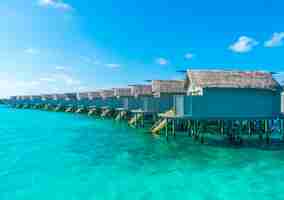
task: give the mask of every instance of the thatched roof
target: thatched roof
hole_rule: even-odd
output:
[[[141,96],[148,96],[152,95],[152,86],[150,85],[131,85],[129,86],[131,90],[131,95],[136,97]]]
[[[278,90],[280,87],[279,83],[272,77],[271,73],[256,71],[236,71],[214,70],[188,70],[187,73],[186,87],[188,88],[188,92],[194,91],[197,88],[246,88],[257,89],[274,90]]]
[[[44,100],[52,100],[53,99],[53,95],[51,94],[43,94],[45,95],[41,95],[41,99]]]
[[[37,100],[41,99],[41,96],[37,95],[30,96],[30,99],[33,100]]]
[[[103,98],[107,98],[114,97],[114,90],[103,90],[101,91],[100,92],[100,96]]]
[[[153,80],[152,83],[152,89],[155,95],[166,94],[184,94],[186,93],[185,86],[185,81],[183,80]]]
[[[94,92],[88,92],[88,98],[91,100],[96,98],[100,98],[101,96],[100,97],[100,92],[96,91],[92,91]]]
[[[132,96],[131,92],[131,88],[116,88],[112,89],[114,90],[114,95],[118,97],[127,97]]]

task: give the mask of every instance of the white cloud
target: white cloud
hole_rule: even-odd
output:
[[[63,73],[59,74],[54,74],[53,76],[56,80],[61,81],[63,81],[66,85],[70,86],[75,85],[79,85],[81,82],[78,80],[67,74]]]
[[[39,6],[45,7],[49,7],[57,9],[66,10],[64,11],[71,10],[73,9],[71,5],[66,3],[61,0],[39,0],[38,2]]]
[[[68,67],[62,66],[56,66],[55,69],[58,70],[64,70]]]
[[[272,47],[278,47],[283,45],[284,36],[284,32],[275,32],[274,34],[273,32],[272,38],[264,43],[264,46],[267,47],[271,48]]]
[[[284,85],[284,71],[279,71],[281,72],[277,72],[274,76],[275,79],[282,85]]]
[[[45,82],[56,82],[56,79],[47,77],[42,77],[44,78],[40,78],[39,80]]]
[[[164,58],[159,57],[161,58],[157,58],[155,61],[157,64],[162,65],[166,65],[170,62],[166,59]]]
[[[32,54],[32,55],[36,55],[40,53],[39,50],[32,48],[27,48],[26,50],[25,48],[25,53]]]
[[[255,39],[245,36],[241,36],[236,42],[229,47],[230,50],[237,53],[245,53],[251,51],[253,47],[254,47],[259,44],[258,43]]]
[[[68,86],[72,86],[81,84],[81,81],[80,81],[69,74],[62,72],[58,73],[56,73],[45,76],[46,77],[39,78],[39,81],[44,82],[60,84],[64,84]]]
[[[15,81],[15,86],[20,87],[27,89],[32,89],[37,88],[40,84],[40,82],[38,81],[17,81],[16,83]]]
[[[122,66],[119,64],[113,63],[109,63],[111,64],[105,64],[107,67],[112,68],[118,68]]]
[[[41,88],[40,83],[41,82],[35,81],[27,81],[29,80],[21,81],[17,81],[13,79],[4,79],[4,77],[1,77],[0,84],[0,97],[7,97],[19,94],[29,94],[36,90],[38,90]]]
[[[192,59],[195,55],[191,53],[186,53],[185,55],[185,59],[189,60]]]

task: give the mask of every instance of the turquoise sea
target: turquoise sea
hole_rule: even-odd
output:
[[[247,200],[251,199],[262,200],[284,200],[284,150],[263,150],[259,148],[229,148],[211,145],[202,145],[195,143],[185,135],[180,135],[166,143],[165,137],[155,137],[140,130],[132,129],[121,123],[116,123],[110,120],[95,119],[82,115],[59,113],[31,110],[17,110],[4,107],[0,107],[0,200],[129,200],[171,200],[176,199],[205,200]]]

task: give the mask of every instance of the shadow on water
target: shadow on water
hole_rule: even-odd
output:
[[[78,134],[72,141],[68,147],[68,150],[81,156],[85,163],[91,167],[103,166],[114,167],[118,167],[129,171],[136,172],[148,169],[150,174],[163,173],[170,173],[177,170],[181,171],[190,169],[201,170],[219,167],[231,169],[232,168],[244,167],[249,163],[259,162],[265,155],[276,157],[284,152],[284,144],[272,141],[272,145],[268,145],[250,144],[246,143],[241,146],[230,144],[221,140],[213,140],[205,144],[202,144],[185,135],[179,135],[172,137],[167,141],[164,136],[154,136],[150,134],[145,134],[145,130],[131,129],[125,124],[119,124],[112,121],[104,120],[96,120],[93,126],[86,128],[77,130]]]

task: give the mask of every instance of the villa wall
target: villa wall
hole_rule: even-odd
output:
[[[109,97],[104,99],[103,98],[102,103],[103,105],[101,106],[106,106],[112,108],[118,108],[122,107],[122,103],[121,99],[119,99],[115,97]]]
[[[267,118],[271,118],[277,116],[280,112],[280,93],[269,90],[246,89],[214,88],[204,89],[202,96],[185,96],[185,115],[191,116],[194,118],[210,118],[214,119],[235,118],[248,118],[246,119],[252,118],[256,119]]]
[[[141,97],[143,102],[142,106],[142,110],[146,112],[153,112],[160,113],[165,112],[173,108],[173,95],[162,95],[159,97],[150,97],[144,96],[146,97]]]
[[[142,107],[142,102],[141,98],[137,97],[138,98],[132,97],[123,97],[122,99],[121,97],[122,104],[122,108],[129,110],[133,110],[138,109]]]

